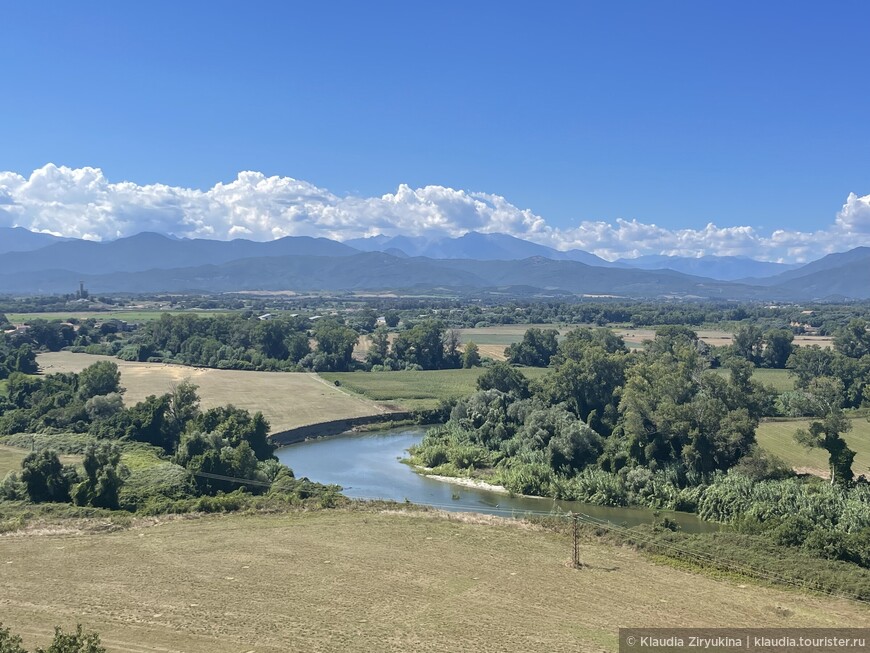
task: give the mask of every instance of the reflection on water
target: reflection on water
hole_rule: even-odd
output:
[[[690,532],[718,531],[718,525],[700,520],[693,514],[663,511],[656,512],[647,509],[603,507],[584,503],[540,498],[512,497],[504,494],[433,480],[414,472],[411,467],[399,461],[407,455],[407,449],[421,440],[426,429],[422,427],[405,427],[388,431],[343,435],[300,443],[281,448],[276,453],[280,461],[292,468],[297,477],[306,477],[320,483],[342,485],[345,496],[363,499],[386,499],[435,506],[452,511],[469,511],[504,515],[556,511],[583,513],[595,519],[607,520],[615,524],[629,526],[653,522],[656,516],[666,515],[678,522],[683,530]]]

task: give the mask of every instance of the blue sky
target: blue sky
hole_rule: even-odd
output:
[[[109,182],[157,183],[206,191],[218,182],[232,182],[243,169],[302,180],[337,196],[378,197],[407,183],[412,189],[435,185],[502,196],[516,208],[529,209],[555,229],[569,230],[586,221],[634,220],[668,229],[748,226],[766,234],[780,228],[810,233],[831,226],[849,194],[870,195],[870,92],[866,35],[870,7],[867,3],[733,2],[516,3],[506,2],[371,3],[59,2],[5,2],[0,57],[5,62],[0,110],[0,169],[24,176],[46,165],[99,168]]]

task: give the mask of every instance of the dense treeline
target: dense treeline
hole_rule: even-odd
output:
[[[377,314],[364,312],[346,321],[334,315],[313,320],[302,317],[281,317],[265,320],[244,314],[203,318],[192,315],[166,315],[145,325],[123,344],[116,342],[110,350],[86,347],[84,351],[112,353],[125,360],[170,362],[227,369],[281,371],[346,371],[354,369],[449,369],[480,364],[475,347],[462,349],[458,333],[447,328],[442,321],[428,319],[415,323],[410,321],[391,339],[387,324],[376,326]],[[371,333],[371,344],[364,362],[354,360],[353,352],[361,333]]]
[[[320,314],[339,313],[345,315],[350,326],[362,334],[373,331],[373,317],[387,317],[387,326],[394,327],[401,321],[430,318],[444,321],[449,327],[462,328],[508,324],[581,324],[592,325],[623,324],[636,327],[670,325],[705,326],[722,326],[755,325],[765,331],[774,328],[788,328],[799,334],[808,328],[822,335],[832,335],[852,319],[870,319],[870,303],[782,305],[705,301],[682,301],[594,300],[575,298],[551,301],[489,298],[475,300],[404,297],[359,298],[338,296],[302,297],[231,295],[146,295],[136,296],[136,304],[157,308],[223,310],[238,312],[251,311],[257,314],[287,312],[310,316]],[[131,297],[100,297],[93,304],[72,301],[75,295],[49,297],[0,297],[0,312],[89,311],[131,305]]]
[[[481,361],[477,346],[470,342],[463,349],[458,332],[447,328],[443,321],[427,319],[417,323],[407,323],[406,328],[398,332],[391,345],[389,331],[384,327],[377,328],[371,337],[371,344],[365,360],[372,370],[432,370],[476,367]]]
[[[146,323],[121,346],[119,342],[109,351],[124,360],[173,362],[181,364],[240,370],[293,371],[312,369],[318,371],[343,371],[351,368],[353,364],[351,355],[359,335],[337,318],[327,317],[314,321],[304,317],[282,317],[274,319],[259,319],[248,312],[225,316],[201,317],[192,314],[162,315],[160,319]]]
[[[622,324],[635,327],[649,327],[666,325],[699,327],[703,325],[715,326],[754,325],[765,331],[783,327],[797,333],[803,333],[809,327],[821,335],[831,335],[854,319],[870,319],[870,306],[866,302],[843,305],[768,306],[757,304],[735,304],[731,302],[647,302],[614,300],[605,302],[584,300],[569,302],[506,302],[500,305],[464,304],[457,303],[451,307],[431,307],[432,312],[453,327],[479,327],[506,324],[558,324],[591,325]]]

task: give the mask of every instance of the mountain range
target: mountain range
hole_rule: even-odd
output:
[[[413,290],[473,295],[484,293],[517,296],[608,295],[637,298],[668,297],[790,301],[856,299],[870,299],[870,248],[863,247],[827,256],[802,266],[763,262],[737,257],[680,257],[650,256],[609,262],[583,250],[559,251],[504,234],[468,233],[460,237],[433,239],[379,236],[340,242],[323,238],[287,237],[272,241],[179,239],[149,232],[101,243],[35,233],[19,228],[1,228],[0,233],[0,293],[55,293],[72,291],[82,279],[93,293],[185,291],[220,292],[247,290],[344,291]]]
[[[53,243],[65,241],[65,239],[48,234],[33,232],[20,227],[0,227],[0,254],[17,251],[21,252],[39,249]]]

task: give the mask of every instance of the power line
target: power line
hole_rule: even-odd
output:
[[[259,481],[255,480],[233,477],[217,474],[205,472],[192,472],[194,476],[211,479],[237,483],[247,485],[252,485],[269,488],[272,484],[268,482]]]

